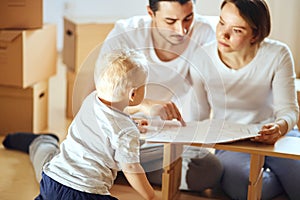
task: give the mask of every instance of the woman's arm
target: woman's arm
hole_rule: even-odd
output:
[[[292,54],[288,47],[284,45],[285,46],[281,46],[280,50],[277,57],[278,61],[277,67],[275,71],[274,77],[272,83],[273,98],[274,110],[276,120],[275,122],[281,124],[279,125],[284,126],[283,121],[287,122],[287,129],[282,133],[283,135],[287,132],[291,130],[296,124],[298,119],[298,106],[295,85],[295,77],[296,77],[294,69],[294,64]]]
[[[272,83],[273,100],[275,117],[275,122],[266,124],[263,126],[260,132],[261,135],[252,139],[255,141],[264,143],[269,144],[274,144],[280,137],[284,135],[294,127],[298,119],[298,106],[296,94],[295,83],[295,78],[294,63],[292,58],[292,54],[287,46],[281,46],[280,50],[277,57],[277,65]]]

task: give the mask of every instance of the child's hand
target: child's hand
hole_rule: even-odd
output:
[[[137,118],[132,119],[134,120],[140,132],[141,133],[145,133],[147,132],[147,128],[144,127],[147,126],[148,126],[148,121],[147,119]]]

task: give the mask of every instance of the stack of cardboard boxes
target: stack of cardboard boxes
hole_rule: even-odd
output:
[[[45,130],[48,125],[48,82],[50,77],[56,74],[56,62],[57,58],[56,41],[56,26],[52,24],[43,24],[43,0],[17,1],[0,1],[0,114],[0,134],[4,134],[21,131],[26,132],[39,132]]]
[[[108,34],[114,26],[114,20],[110,19],[105,19],[97,17],[90,17],[68,16],[64,16],[64,36],[63,59],[63,63],[68,67],[67,74],[67,92],[66,113],[66,117],[71,118],[75,115],[80,104],[86,94],[82,95],[85,91],[90,90],[90,88],[85,88],[84,83],[86,79],[89,83],[92,81],[87,79],[93,79],[93,72],[94,62],[96,61],[97,55],[103,42]],[[81,80],[81,84],[75,84],[79,79]],[[77,102],[76,108],[74,108],[74,102]],[[87,83],[86,86],[90,86]]]

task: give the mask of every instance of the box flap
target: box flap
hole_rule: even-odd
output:
[[[32,98],[33,89],[34,88],[30,87],[24,89],[19,87],[8,86],[4,86],[0,85],[0,100],[8,98],[14,98],[27,99]]]
[[[0,31],[0,41],[3,42],[11,42],[18,37],[21,33],[21,31]]]

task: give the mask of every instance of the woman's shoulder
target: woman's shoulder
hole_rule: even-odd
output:
[[[290,49],[289,46],[285,43],[281,41],[273,39],[267,38],[263,40],[261,44],[261,48],[266,51],[277,52],[277,53],[280,52],[284,52],[288,51],[289,53]]]
[[[257,56],[265,62],[268,60],[274,62],[282,62],[286,63],[288,62],[292,62],[293,56],[291,51],[288,45],[285,43],[281,41],[267,38],[261,43],[259,51],[259,56]]]

